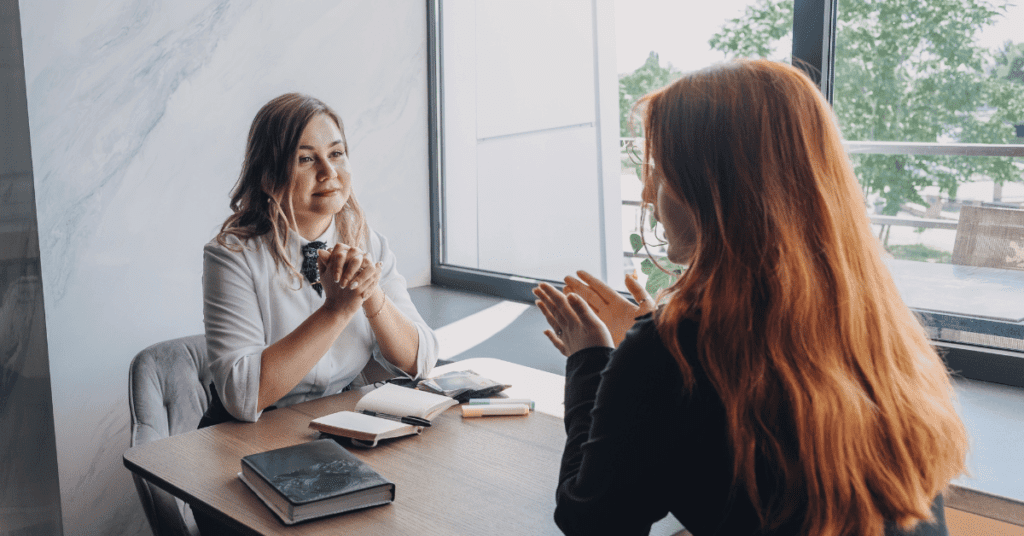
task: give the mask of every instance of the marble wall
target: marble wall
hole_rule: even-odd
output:
[[[21,534],[52,535],[61,533],[60,501],[45,324],[29,140],[29,130],[17,0],[0,0],[0,118],[0,252],[0,536]]]
[[[120,458],[130,439],[126,375],[131,358],[141,349],[160,340],[201,332],[201,250],[228,213],[228,193],[237,176],[249,123],[262,103],[288,90],[313,94],[335,107],[345,122],[355,176],[355,191],[373,227],[388,236],[411,286],[430,283],[426,52],[426,5],[420,0],[195,0],[172,2],[153,0],[21,0],[21,21],[45,311],[64,534],[143,534],[149,531],[129,475]]]

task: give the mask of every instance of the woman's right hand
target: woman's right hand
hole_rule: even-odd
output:
[[[577,294],[585,300],[590,307],[609,329],[616,347],[622,342],[626,333],[633,325],[637,318],[655,310],[655,301],[632,275],[627,275],[625,279],[626,287],[637,303],[635,304],[624,298],[617,292],[599,279],[580,269],[576,274],[580,277],[565,276],[565,292]]]

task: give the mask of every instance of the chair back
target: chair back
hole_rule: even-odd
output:
[[[1024,270],[1024,210],[1007,208],[967,206],[961,208],[952,257],[952,264],[983,267]]]
[[[157,343],[139,352],[132,361],[129,372],[129,400],[131,420],[130,446],[136,446],[174,435],[194,430],[210,403],[209,382],[205,377],[208,369],[206,341],[204,335],[194,335]],[[190,508],[184,502],[133,473],[135,484],[153,533],[157,536],[198,536],[198,531]]]

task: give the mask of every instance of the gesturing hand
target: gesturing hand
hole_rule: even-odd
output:
[[[333,308],[350,308],[354,309],[373,296],[379,285],[381,263],[373,264],[370,255],[358,248],[339,243],[330,250],[320,250],[318,262],[321,276],[321,281],[326,293],[326,305]]]
[[[539,298],[536,302],[552,329],[543,332],[561,353],[568,357],[580,350],[598,346],[613,347],[612,337],[605,325],[581,297],[575,294],[566,295],[547,283],[542,283],[532,291]]]
[[[602,281],[581,270],[576,273],[580,277],[565,276],[566,291],[579,295],[605,324],[611,334],[615,348],[621,343],[626,333],[633,325],[636,318],[655,310],[655,301],[633,276],[626,276],[625,281],[626,287],[637,302],[635,304],[626,299]]]

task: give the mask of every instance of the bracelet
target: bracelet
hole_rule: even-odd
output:
[[[372,315],[368,314],[367,315],[364,309],[364,313],[368,320],[374,318],[380,314],[386,304],[388,296],[384,295],[380,307]],[[380,292],[383,294],[383,291]]]

